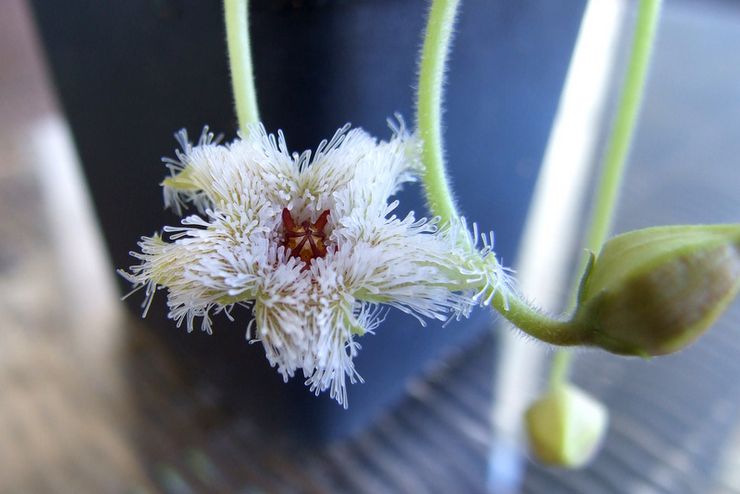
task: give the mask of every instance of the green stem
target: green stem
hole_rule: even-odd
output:
[[[422,156],[425,167],[423,183],[430,210],[433,214],[440,217],[442,225],[459,216],[447,180],[442,140],[442,98],[445,70],[448,57],[454,22],[460,0],[432,0],[421,56],[420,69],[417,98],[417,128],[423,141]],[[505,297],[499,293],[492,299],[492,306],[508,320],[528,334],[543,341],[557,345],[575,345],[583,342],[583,331],[571,321],[565,321],[544,315],[513,293]]]
[[[587,249],[597,252],[605,241],[610,231],[618,194],[621,186],[628,155],[635,131],[637,119],[643,96],[648,68],[656,33],[661,0],[641,0],[628,68],[623,85],[618,110],[608,143],[604,161],[604,166],[597,190],[596,203],[586,243]]]
[[[495,310],[514,325],[529,335],[543,342],[559,346],[575,346],[583,344],[589,336],[589,328],[582,326],[578,321],[571,319],[557,319],[542,313],[532,307],[522,299],[512,294],[505,295],[499,292],[494,297],[491,304]]]
[[[626,75],[622,87],[618,108],[606,149],[602,171],[596,190],[596,202],[586,237],[585,248],[595,253],[599,251],[610,232],[619,192],[621,188],[628,155],[635,132],[637,120],[643,97],[649,64],[656,34],[661,4],[661,0],[641,0],[633,38],[630,57]],[[551,385],[557,386],[567,379],[571,362],[571,353],[565,350],[559,350],[554,357],[551,375]],[[574,304],[578,287],[577,282],[572,291],[572,303]]]
[[[549,381],[551,389],[555,390],[567,382],[570,367],[572,363],[572,352],[564,349],[558,349],[553,357],[550,373],[550,377]]]
[[[423,143],[422,159],[425,165],[423,181],[427,199],[430,209],[436,215],[440,217],[443,224],[456,217],[457,213],[446,175],[442,137],[441,115],[442,111],[442,93],[445,71],[456,13],[460,0],[433,0],[430,11],[422,49],[417,99],[417,128]]]
[[[259,122],[258,108],[254,83],[249,35],[248,12],[248,0],[224,0],[225,19],[229,60],[232,82],[232,87],[238,121],[241,131],[246,133],[249,125]]]

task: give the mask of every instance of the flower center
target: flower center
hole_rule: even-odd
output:
[[[299,258],[306,263],[303,269],[307,269],[312,259],[326,256],[327,251],[325,241],[326,236],[324,231],[330,211],[324,210],[314,224],[306,220],[297,225],[291,215],[290,211],[285,207],[282,212],[282,217],[284,229],[284,244],[292,256]]]

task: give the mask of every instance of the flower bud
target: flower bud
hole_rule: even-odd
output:
[[[551,390],[544,396],[533,403],[525,412],[525,420],[531,451],[538,460],[548,465],[572,468],[578,468],[586,464],[598,450],[608,426],[608,413],[606,408],[598,401],[583,391],[569,384],[562,384]]]
[[[589,343],[618,354],[649,356],[671,353],[685,347],[701,335],[719,316],[740,290],[740,225],[713,225],[709,226],[673,226],[649,228],[617,236],[608,241],[582,280],[578,308],[574,320],[585,328]]]

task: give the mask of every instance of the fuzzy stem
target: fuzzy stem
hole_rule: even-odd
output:
[[[444,78],[454,23],[460,0],[432,0],[421,56],[417,98],[417,128],[423,141],[422,158],[425,165],[425,171],[422,178],[429,208],[434,215],[440,217],[442,225],[459,217],[447,179],[442,141],[442,101]],[[506,296],[496,293],[491,304],[495,310],[526,333],[540,340],[557,345],[576,345],[584,342],[583,330],[573,322],[552,318],[541,313],[513,293]]]
[[[425,165],[423,183],[430,210],[440,217],[442,223],[446,223],[457,216],[456,208],[447,180],[442,139],[442,90],[454,23],[460,0],[433,0],[430,11],[421,54],[420,70],[417,99],[417,127],[423,142],[422,158]]]
[[[248,125],[259,122],[258,108],[253,75],[249,34],[248,11],[248,0],[224,0],[225,21],[227,38],[227,43],[232,82],[232,87],[236,111],[240,129],[246,134]]]
[[[543,342],[559,346],[575,346],[584,344],[589,338],[589,328],[582,325],[579,321],[572,319],[560,319],[549,316],[538,311],[521,298],[512,294],[505,295],[499,292],[494,297],[491,303],[495,310],[514,325],[529,335]]]
[[[598,252],[610,233],[619,193],[623,180],[628,155],[635,132],[638,114],[641,106],[648,69],[656,34],[661,4],[661,0],[641,0],[633,39],[628,67],[622,87],[618,109],[608,141],[601,175],[596,190],[596,202],[586,237],[585,248],[594,253]],[[558,386],[567,379],[572,359],[568,350],[559,350],[554,357],[551,373],[551,386]],[[577,282],[572,291],[572,304],[574,304],[578,287]]]

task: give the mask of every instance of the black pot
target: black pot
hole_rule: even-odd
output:
[[[163,209],[159,183],[166,173],[158,157],[174,155],[173,131],[185,127],[196,136],[204,124],[232,139],[237,127],[230,94],[221,2],[197,0],[133,0],[110,2],[32,0],[62,105],[69,119],[114,267],[126,267],[135,263],[128,254],[140,236],[177,222],[175,215]],[[496,250],[505,260],[512,262],[584,6],[584,1],[469,0],[463,4],[450,68],[446,108],[447,152],[461,209],[484,230],[496,229]],[[256,80],[262,117],[268,131],[284,130],[292,150],[312,148],[348,121],[380,137],[389,137],[385,119],[398,111],[412,121],[416,63],[428,3],[420,0],[348,0],[344,1],[256,0],[250,8]],[[165,318],[164,294],[160,294],[146,322],[190,374],[216,391],[221,405],[243,413],[259,414],[325,440],[356,431],[400,397],[408,380],[433,361],[491,328],[490,311],[479,310],[467,321],[421,328],[412,317],[393,312],[374,336],[365,337],[355,365],[367,382],[349,389],[350,409],[345,411],[326,396],[313,397],[298,379],[287,385],[267,363],[260,346],[245,343],[246,313],[235,323],[216,319],[215,335],[187,334]],[[425,211],[417,186],[400,193],[404,208]],[[128,304],[139,314],[141,297],[135,295]],[[131,288],[121,279],[121,292]]]

